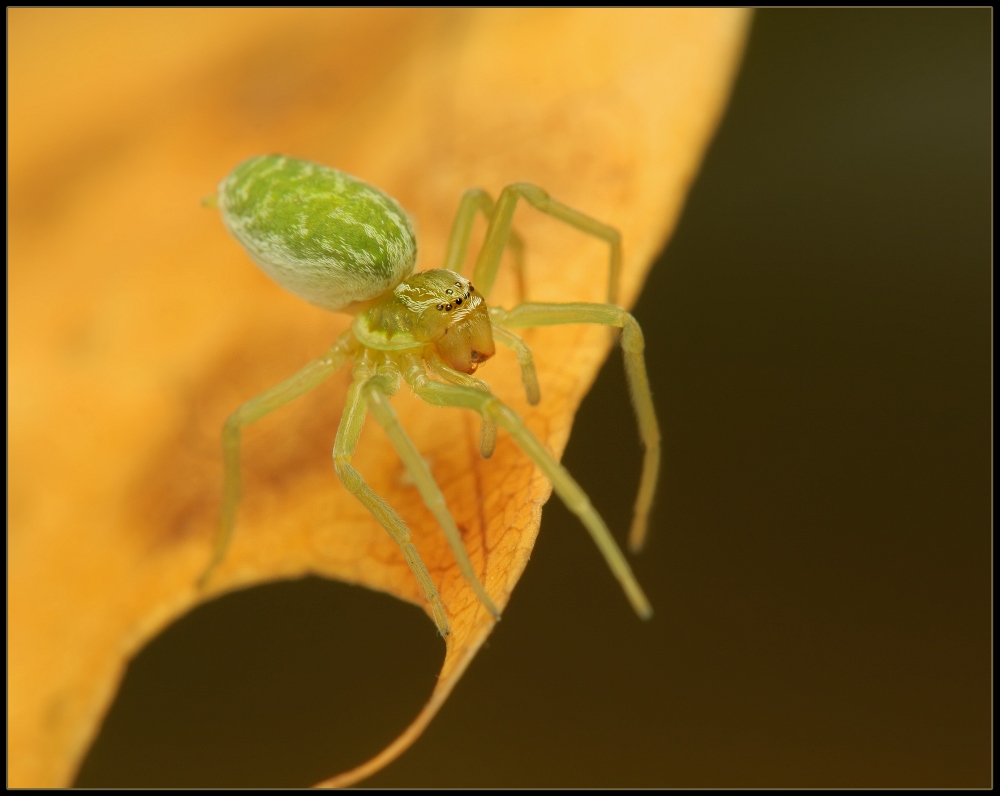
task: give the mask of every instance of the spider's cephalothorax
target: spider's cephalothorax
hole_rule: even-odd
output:
[[[402,378],[419,398],[433,405],[466,408],[482,415],[481,454],[487,458],[493,451],[498,428],[504,429],[547,477],[557,493],[588,529],[640,617],[650,617],[651,608],[608,528],[577,483],[511,408],[492,395],[487,384],[470,375],[495,352],[494,340],[516,352],[528,402],[536,405],[541,397],[530,348],[511,328],[581,323],[620,327],[630,393],[646,453],[630,538],[631,547],[638,551],[644,540],[658,472],[660,439],[643,357],[643,336],[634,318],[616,303],[621,254],[618,231],[552,199],[538,187],[524,182],[507,186],[496,203],[480,188],[464,193],[447,246],[444,268],[414,273],[416,243],[411,224],[399,204],[384,192],[338,170],[288,156],[266,155],[240,163],[218,187],[217,203],[226,226],[264,272],[283,287],[323,309],[355,315],[353,323],[328,352],[279,385],[246,402],[229,417],[223,429],[224,481],[221,520],[212,559],[200,582],[205,583],[224,556],[234,527],[240,494],[239,453],[241,428],[317,386],[349,359],[354,360],[354,380],[348,393],[333,451],[335,470],[343,483],[399,545],[426,598],[440,633],[450,632],[445,606],[402,518],[374,492],[351,462],[367,413],[382,426],[452,548],[459,568],[482,606],[499,618],[499,609],[474,568],[453,517],[429,467],[400,424],[389,401]],[[505,246],[511,243],[523,295],[523,264],[520,241],[509,229],[518,199],[610,245],[609,303],[522,303],[510,310],[486,307]],[[457,273],[465,261],[472,223],[481,212],[489,225],[470,280]]]
[[[368,347],[386,350],[399,350],[430,343],[444,361],[456,371],[472,375],[480,364],[494,355],[495,350],[489,313],[485,301],[470,281],[450,270],[437,269],[410,275],[358,317],[354,324],[354,331],[360,342]]]

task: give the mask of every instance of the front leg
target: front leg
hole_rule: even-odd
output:
[[[473,222],[477,213],[482,213],[488,224],[493,216],[495,204],[487,192],[477,187],[466,191],[462,196],[449,238],[443,268],[459,273],[462,271],[468,249]],[[513,255],[518,297],[521,302],[527,300],[524,259],[524,245],[519,235],[511,229],[506,242]]]
[[[642,473],[629,538],[630,547],[635,553],[643,548],[647,534],[648,520],[657,486],[660,461],[661,438],[644,358],[644,340],[640,326],[631,314],[619,307],[605,304],[571,303],[564,304],[524,303],[510,311],[497,308],[491,309],[491,318],[495,327],[532,327],[581,323],[605,325],[622,329],[621,341],[630,396],[645,451]]]
[[[522,198],[537,209],[609,244],[610,248],[610,260],[607,298],[608,304],[617,304],[618,298],[621,263],[621,239],[617,230],[550,197],[543,189],[525,181],[505,186],[493,211],[483,246],[478,256],[473,274],[473,282],[484,296],[488,298],[495,281],[503,249],[508,239],[514,211],[518,200]]]

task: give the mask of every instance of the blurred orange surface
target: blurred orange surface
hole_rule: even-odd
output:
[[[100,724],[130,656],[164,626],[207,596],[264,581],[316,573],[376,588],[424,605],[416,584],[394,543],[336,480],[330,455],[348,371],[249,430],[244,447],[245,491],[233,547],[207,595],[194,588],[210,550],[221,486],[220,424],[235,407],[323,352],[349,319],[311,308],[264,278],[201,202],[238,161],[261,152],[281,152],[323,162],[359,176],[394,195],[416,221],[422,268],[437,267],[461,190],[527,180],[624,233],[624,304],[638,294],[645,271],[671,230],[727,95],[745,37],[748,14],[742,11],[14,9],[8,10],[9,76],[9,786],[66,787]],[[434,409],[400,394],[396,410],[435,472],[490,593],[502,608],[527,562],[550,487],[505,435],[489,462],[477,457],[478,420],[467,413]],[[338,782],[351,782],[401,751],[431,718],[494,624],[461,579],[446,543],[380,430],[368,424],[355,459],[360,471],[406,518],[451,614],[453,628],[438,689],[413,727],[376,762]],[[540,407],[526,406],[514,357],[501,353],[480,373],[558,456],[566,443],[574,413],[609,348],[602,329],[570,328],[529,331],[543,390]],[[600,300],[607,256],[600,243],[523,209],[515,222],[528,244],[528,294],[534,300]],[[504,275],[493,300],[510,307],[513,281]]]

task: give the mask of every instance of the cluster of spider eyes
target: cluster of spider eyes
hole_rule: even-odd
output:
[[[454,299],[453,302],[441,303],[436,306],[437,310],[442,311],[451,311],[456,306],[461,306],[463,300],[467,300],[470,298],[470,294],[476,290],[470,282],[469,287],[469,291],[464,294],[464,298],[460,296]],[[449,288],[444,292],[448,295],[453,295],[454,291]],[[461,289],[463,285],[459,282],[455,282],[455,286]]]

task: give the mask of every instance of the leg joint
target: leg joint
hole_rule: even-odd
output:
[[[520,195],[533,205],[544,203],[550,198],[547,192],[532,183],[524,182],[518,182],[510,184],[504,188],[503,193],[510,195]]]
[[[624,311],[622,319],[622,328],[623,330],[621,342],[622,348],[627,351],[635,353],[642,353],[644,350],[644,336],[638,323],[630,313]]]
[[[338,477],[349,491],[353,493],[357,493],[363,489],[363,480],[359,472],[351,465],[349,456],[342,454],[334,454],[334,466]]]

